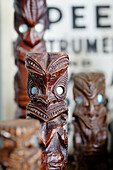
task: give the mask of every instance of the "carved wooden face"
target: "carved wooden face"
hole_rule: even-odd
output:
[[[46,1],[44,0],[15,0],[14,6],[15,8],[14,25],[16,30],[19,35],[25,42],[31,46],[33,46],[35,45],[43,38],[44,32],[47,27],[47,23],[46,6]]]
[[[40,127],[39,124],[39,122],[35,120],[25,120],[17,119],[19,120],[7,121],[1,121],[0,124],[0,163],[3,161],[2,163],[7,162],[7,165],[9,165],[9,167],[14,160],[12,162],[12,155],[16,157],[15,164],[13,165],[18,164],[15,166],[21,166],[21,164],[20,162],[24,159],[25,163],[29,162],[33,157],[35,154],[37,158],[37,160],[39,159],[41,155],[41,151],[39,147],[38,139],[38,135],[37,133]],[[30,123],[30,128],[29,126]],[[38,147],[38,151],[37,149]],[[36,163],[36,160],[35,161]]]
[[[99,73],[79,73],[73,77],[74,82],[74,86],[73,90],[74,94],[74,98],[76,105],[75,113],[76,112],[78,112],[80,114],[91,118],[100,116],[105,110],[103,106],[103,104],[105,100],[105,78],[103,74]]]
[[[26,66],[27,68],[29,73],[28,78],[27,92],[29,97],[31,101],[28,105],[27,111],[28,109],[28,111],[46,121],[52,119],[52,118],[57,116],[63,112],[67,110],[67,106],[64,100],[66,98],[67,84],[67,77],[68,79],[67,71],[69,60],[68,56],[64,53],[39,53],[31,54],[33,53],[29,54],[26,60]]]

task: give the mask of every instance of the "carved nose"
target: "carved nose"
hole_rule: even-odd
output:
[[[36,41],[35,40],[34,34],[32,29],[30,32],[30,37],[31,45],[34,46]]]
[[[34,30],[31,28],[29,32],[29,36],[28,34],[26,41],[32,46],[34,46],[36,42],[36,40],[34,36]]]
[[[95,116],[94,115],[94,105],[92,104],[90,104],[88,108],[88,112],[87,115],[91,117]]]
[[[50,103],[48,96],[43,96],[41,99],[43,104],[47,105],[51,104]]]

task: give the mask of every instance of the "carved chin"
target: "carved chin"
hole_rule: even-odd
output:
[[[42,104],[42,103],[37,104],[37,105],[31,102],[28,104],[27,109],[27,110],[26,114],[30,116],[34,116],[39,118],[45,121],[46,121],[50,120],[66,111],[67,111],[67,106],[65,102],[63,101],[61,102],[56,102],[55,104],[53,103],[51,104],[47,107]]]
[[[55,162],[50,162],[49,165],[49,169],[51,170],[55,169],[53,170],[60,170],[66,166],[67,163],[64,159],[62,162],[58,162],[58,158]]]
[[[66,161],[64,160],[64,156],[60,153],[56,153],[59,155],[54,156],[54,155],[53,153],[50,157],[49,155],[47,162],[49,163],[47,163],[48,167],[48,169],[53,170],[60,170],[64,167],[66,166]]]

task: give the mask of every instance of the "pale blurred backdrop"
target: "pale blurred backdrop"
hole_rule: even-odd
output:
[[[13,6],[13,0],[8,1],[6,0],[1,0],[1,38],[1,59],[0,68],[1,66],[1,118],[4,119],[13,119],[14,114],[16,107],[16,105],[14,101],[14,92],[13,81],[14,75],[16,71],[16,67],[14,64],[13,50],[13,46],[12,44],[13,42],[16,38],[16,32],[14,31],[13,24],[13,15],[14,11]]]

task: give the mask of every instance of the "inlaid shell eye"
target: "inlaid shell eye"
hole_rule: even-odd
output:
[[[58,95],[62,95],[64,92],[64,87],[60,86],[58,86],[56,90]]]
[[[28,31],[28,26],[25,24],[23,24],[19,26],[19,31],[20,33],[24,33]]]
[[[35,25],[35,31],[39,33],[43,32],[44,28],[44,25],[40,23],[39,23]]]
[[[36,87],[32,87],[31,92],[33,95],[36,94],[37,88]]]
[[[98,94],[97,99],[99,103],[102,103],[103,99],[103,98],[102,94]]]
[[[81,104],[83,101],[83,100],[82,96],[78,96],[76,99],[77,103]]]

